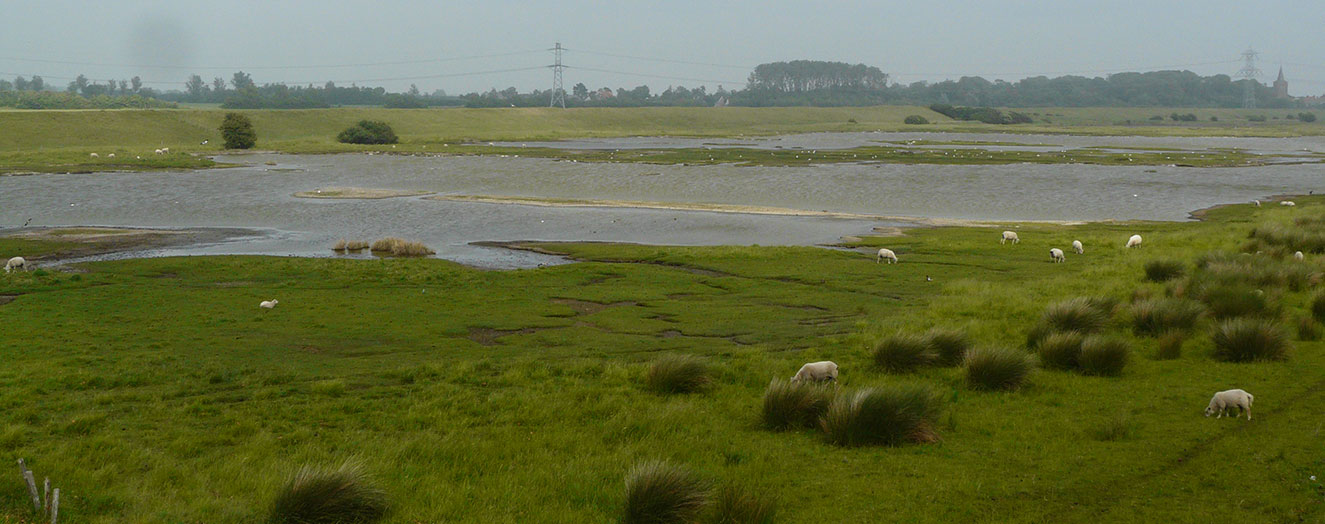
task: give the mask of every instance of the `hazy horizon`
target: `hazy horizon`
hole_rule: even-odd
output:
[[[565,45],[565,88],[584,82],[589,88],[646,86],[659,91],[670,85],[741,87],[755,64],[808,58],[879,66],[895,82],[936,81],[968,75],[1009,81],[1039,75],[1103,76],[1115,72],[1182,68],[1201,74],[1234,74],[1242,65],[1239,54],[1249,45],[1261,52],[1259,81],[1269,84],[1282,64],[1293,96],[1325,95],[1325,37],[1319,29],[1321,5],[1304,0],[1260,2],[1207,1],[1199,13],[1186,6],[1098,0],[1072,3],[1033,1],[1004,6],[952,1],[919,5],[897,2],[839,2],[823,6],[778,1],[764,3],[758,10],[731,2],[673,1],[664,8],[586,1],[546,2],[530,5],[501,1],[449,7],[416,1],[330,7],[303,0],[275,4],[243,1],[220,7],[213,2],[154,1],[96,4],[66,1],[6,5],[0,24],[0,78],[39,75],[57,88],[81,73],[96,82],[140,76],[148,87],[179,90],[189,74],[229,79],[236,70],[246,70],[257,83],[366,85],[401,91],[415,83],[425,93],[441,88],[452,95],[514,86],[521,91],[550,88],[553,43]]]

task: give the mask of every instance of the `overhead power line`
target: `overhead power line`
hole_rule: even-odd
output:
[[[124,64],[78,61],[5,57],[0,57],[0,60],[4,60],[24,62],[107,67],[118,67],[152,69],[183,70],[274,70],[297,69],[322,69],[341,68],[438,63],[477,59],[523,55],[543,52],[543,50],[525,50],[500,53],[413,60],[311,65],[249,66],[177,66],[154,64]]]
[[[721,83],[735,85],[740,85],[745,83],[744,81],[711,79],[693,78],[676,76],[636,73],[612,70],[578,66],[570,66],[568,65],[563,67],[570,69],[630,76],[676,80],[702,82]]]
[[[752,70],[753,66],[710,63],[660,58],[649,57],[630,55],[566,48],[565,50],[574,53],[579,53],[604,56],[669,63],[706,66],[712,67],[727,68],[746,70]]]

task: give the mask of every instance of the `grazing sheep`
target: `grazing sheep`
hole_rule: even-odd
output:
[[[1061,249],[1055,248],[1050,248],[1051,261],[1055,263],[1060,263],[1065,261],[1065,257],[1064,253]]]
[[[1238,414],[1233,416],[1236,418],[1245,410],[1247,414],[1247,420],[1251,420],[1251,409],[1254,398],[1252,394],[1240,389],[1233,389],[1215,393],[1204,412],[1207,417],[1213,414],[1219,413],[1216,418],[1221,418],[1229,410],[1233,408],[1238,408]]]
[[[1296,202],[1284,200],[1286,201],[1281,201],[1280,204],[1282,206],[1294,207],[1296,204],[1294,203]]]
[[[90,153],[90,157],[93,158],[99,158],[99,154],[94,152],[92,153]]]
[[[1142,243],[1142,237],[1139,235],[1132,235],[1128,240],[1125,246],[1127,248],[1139,247]]]
[[[115,158],[116,156],[116,154],[115,153],[111,153],[107,155],[109,159],[110,158]]]
[[[889,264],[891,264],[899,262],[898,258],[895,252],[889,249],[885,248],[880,248],[877,254],[876,263],[878,263],[887,258]]]
[[[1297,261],[1303,261],[1304,259],[1304,255],[1302,251],[1297,251],[1293,254],[1293,258]]]
[[[1258,200],[1254,200],[1252,201],[1256,207],[1261,207],[1261,202]]]
[[[162,148],[161,151],[164,154],[169,153],[171,149],[167,148]]]
[[[1019,238],[1017,233],[1012,231],[1003,231],[1001,237],[1000,244],[1004,244],[1009,241],[1015,244],[1019,243]]]
[[[838,376],[838,365],[831,361],[821,361],[804,364],[792,378],[791,382],[795,383],[805,381],[815,382],[836,381]]]
[[[158,155],[164,154],[163,150],[161,149],[157,149],[153,152]]]
[[[8,273],[12,270],[16,269],[20,269],[27,270],[27,263],[25,259],[21,257],[13,257],[7,261],[5,268],[5,272]]]
[[[1078,240],[1074,240],[1072,243],[1072,246],[1076,254],[1084,254],[1084,248],[1082,243]]]
[[[278,300],[274,299],[267,301],[263,301],[260,303],[260,307],[266,309],[272,309],[278,304]]]

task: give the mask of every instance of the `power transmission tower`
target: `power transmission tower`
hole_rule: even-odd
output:
[[[551,50],[555,52],[555,63],[551,66],[553,70],[553,84],[550,103],[550,107],[555,107],[559,105],[563,110],[566,106],[565,101],[565,92],[563,88],[563,74],[562,55],[563,49],[559,41]]]
[[[1249,47],[1241,54],[1245,62],[1243,68],[1237,72],[1235,76],[1244,79],[1244,93],[1243,108],[1256,108],[1255,88],[1257,83],[1255,78],[1260,75],[1260,70],[1256,68],[1256,59],[1259,53]]]

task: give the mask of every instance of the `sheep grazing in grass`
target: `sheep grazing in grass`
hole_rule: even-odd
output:
[[[838,375],[838,365],[831,361],[820,361],[804,364],[792,378],[790,382],[820,382],[829,381],[836,382]]]
[[[93,158],[99,158],[100,155],[98,153],[92,152],[94,153],[90,153],[90,157]]]
[[[1009,241],[1015,244],[1019,243],[1019,238],[1017,233],[1012,231],[1003,231],[1001,237],[1000,244],[1004,244]]]
[[[1061,249],[1055,248],[1051,248],[1050,251],[1051,261],[1055,263],[1060,263],[1065,261],[1065,257],[1064,253]]]
[[[1252,201],[1256,207],[1261,207],[1261,202],[1258,200],[1254,200]]]
[[[1207,417],[1213,414],[1218,414],[1216,418],[1220,418],[1230,410],[1237,407],[1238,412],[1234,416],[1236,419],[1245,410],[1248,422],[1251,418],[1251,408],[1254,400],[1254,396],[1244,390],[1238,389],[1216,392],[1204,412]]]
[[[262,301],[260,304],[260,308],[267,309],[272,309],[278,304],[278,300],[274,299],[267,301]]]
[[[1297,261],[1303,261],[1304,259],[1304,255],[1302,251],[1297,251],[1293,254],[1293,258]]]
[[[164,151],[161,149],[157,149],[153,152],[155,152],[155,154],[160,155],[164,154]]]
[[[1084,254],[1084,248],[1082,243],[1078,240],[1073,240],[1072,245],[1073,249],[1076,254]]]
[[[8,273],[13,270],[20,269],[27,270],[27,263],[25,259],[21,257],[13,257],[7,261],[5,268],[5,272]]]
[[[1296,202],[1284,200],[1286,201],[1281,201],[1280,204],[1282,206],[1293,207],[1297,204],[1294,203]]]
[[[162,148],[161,150],[163,154],[168,154],[170,151],[170,149],[168,148]]]
[[[898,258],[895,252],[886,248],[882,248],[878,250],[876,259],[876,263],[878,263],[885,259],[886,259],[890,262],[887,263],[891,264],[899,262]]]
[[[1139,235],[1132,235],[1126,243],[1125,247],[1128,248],[1139,247],[1142,243],[1142,237]]]
[[[111,153],[107,155],[109,159],[110,158],[115,158],[116,156],[116,154],[115,153]]]

